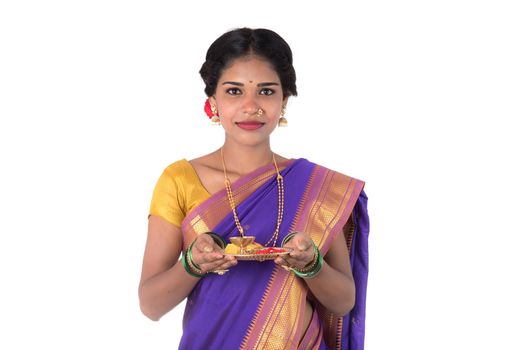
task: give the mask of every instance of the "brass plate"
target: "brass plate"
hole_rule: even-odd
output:
[[[293,250],[290,248],[273,247],[276,248],[281,249],[285,249],[288,251],[282,252],[277,252],[262,254],[251,253],[249,254],[224,254],[227,256],[234,256],[237,260],[256,261],[260,261],[273,260],[278,257],[287,255]]]

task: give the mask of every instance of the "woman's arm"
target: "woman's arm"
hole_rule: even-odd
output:
[[[355,303],[355,286],[350,266],[349,257],[346,244],[343,233],[341,231],[335,238],[328,252],[324,258],[324,262],[320,271],[315,277],[308,279],[304,279],[308,287],[319,302],[331,312],[338,316],[342,316],[348,313],[353,307]],[[303,233],[298,233],[285,245],[294,249],[294,252],[284,259],[278,258],[274,261],[279,265],[295,267],[303,267],[313,260],[314,254],[313,246],[309,237]]]
[[[341,231],[335,238],[329,250],[324,258],[324,263],[319,273],[313,278],[305,280],[310,290],[321,304],[337,316],[343,316],[350,312],[355,303],[355,285],[350,265],[349,255],[343,233]]]
[[[143,261],[142,272],[139,288],[140,307],[143,313],[149,318],[156,321],[186,298],[193,288],[200,279],[191,276],[185,272],[181,261],[178,261],[182,248],[182,234],[180,228],[168,222],[157,216],[151,215],[149,219],[148,234]]]
[[[143,313],[152,320],[158,320],[186,298],[200,279],[189,275],[184,269],[182,261],[178,260],[181,254],[183,241],[180,228],[157,216],[151,215],[149,220],[148,235],[144,256],[142,274],[139,289],[140,306]],[[226,270],[238,263],[234,257],[225,257],[220,248],[208,234],[200,234],[196,239],[192,249],[194,262],[200,266],[201,271],[207,272],[219,269]]]

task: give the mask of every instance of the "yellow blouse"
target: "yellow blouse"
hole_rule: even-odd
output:
[[[185,217],[191,210],[211,196],[205,188],[192,165],[186,159],[182,159],[168,166],[164,171],[157,182],[154,190],[150,208],[149,215],[156,215],[173,224],[180,227],[182,222]]]

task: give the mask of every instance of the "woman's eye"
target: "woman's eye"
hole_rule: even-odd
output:
[[[230,88],[226,90],[227,93],[231,95],[237,95],[241,94],[241,93],[240,89],[236,88]]]
[[[271,89],[262,89],[260,92],[260,94],[269,96],[270,95],[274,94],[274,91]]]

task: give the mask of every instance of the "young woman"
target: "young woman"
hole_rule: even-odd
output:
[[[369,230],[364,183],[302,159],[288,159],[273,152],[270,146],[270,135],[277,126],[285,124],[284,114],[288,96],[297,95],[291,49],[279,35],[271,30],[242,28],[225,33],[210,46],[200,73],[206,85],[208,115],[221,124],[225,131],[225,141],[220,149],[196,159],[177,161],[166,168],[155,187],[150,211],[148,234],[139,291],[141,309],[146,316],[156,321],[187,297],[180,349],[363,349],[365,297],[367,279],[367,238]],[[259,245],[248,251],[245,244],[226,246],[232,237],[253,237]],[[230,246],[237,250],[232,254],[226,253]]]

